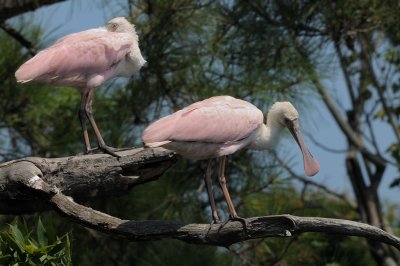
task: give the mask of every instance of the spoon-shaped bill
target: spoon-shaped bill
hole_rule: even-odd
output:
[[[313,157],[309,151],[305,143],[304,142],[302,135],[300,131],[297,127],[289,127],[289,130],[298,144],[302,153],[304,165],[304,169],[307,176],[313,176],[319,172],[320,168],[319,163]]]

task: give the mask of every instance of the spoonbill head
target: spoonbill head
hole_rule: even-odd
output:
[[[299,121],[299,114],[295,107],[289,102],[277,102],[273,104],[268,113],[267,120],[267,124],[263,126],[260,132],[252,143],[250,143],[249,148],[265,150],[263,149],[269,149],[277,145],[281,134],[280,133],[283,128],[287,127],[300,148],[303,158],[303,164],[306,175],[311,176],[317,174],[320,168],[318,162],[313,157],[309,151],[305,143],[301,133]]]
[[[75,87],[81,92],[81,102],[79,112],[79,117],[83,133],[86,152],[91,150],[86,124],[89,120],[97,139],[99,149],[114,156],[119,157],[111,147],[106,146],[94,119],[92,112],[92,105],[94,88],[101,85],[106,81],[118,76],[129,77],[139,70],[146,62],[141,53],[139,48],[138,37],[134,25],[130,23],[123,17],[117,17],[109,21],[105,27],[87,30],[65,36],[57,41],[51,46],[45,49],[23,64],[15,73],[16,78],[19,83],[23,83],[34,81],[45,83],[49,83],[58,86],[70,86]]]
[[[211,169],[211,159],[220,158],[219,177],[219,182],[229,209],[231,219],[241,219],[236,212],[228,191],[224,172],[225,168],[226,156],[234,153],[243,148],[264,150],[273,148],[278,142],[282,132],[285,127],[289,129],[302,151],[305,173],[310,176],[316,174],[319,170],[319,164],[312,156],[305,144],[300,131],[299,122],[299,114],[292,104],[288,102],[277,102],[271,108],[267,117],[267,124],[263,123],[264,117],[262,111],[252,104],[248,102],[228,96],[218,96],[194,103],[185,108],[158,120],[145,129],[141,138],[146,147],[162,147],[172,150],[185,157],[198,160],[205,159],[209,160],[205,178],[214,222],[219,222],[218,216],[212,192]]]
[[[106,27],[107,31],[111,32],[128,33],[135,33],[135,29],[134,25],[129,22],[126,18],[122,17],[117,17],[112,19],[106,23]]]

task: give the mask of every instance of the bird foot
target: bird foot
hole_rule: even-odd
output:
[[[248,238],[249,236],[250,238],[250,233],[249,235],[248,230],[249,225],[247,220],[244,218],[237,216],[233,216],[235,217],[230,216],[230,218],[225,224],[229,222],[230,221],[237,221],[241,222],[243,226],[244,232]]]
[[[213,219],[210,224],[209,229],[208,229],[206,234],[205,237],[206,238],[208,238],[209,233],[211,230],[213,225],[216,224],[222,225],[222,223],[220,219],[219,218],[217,219]]]
[[[221,224],[222,223],[220,219],[213,219],[213,222],[212,220],[211,225],[216,224]]]
[[[99,144],[99,149],[105,153],[113,156],[119,158],[121,158],[121,156],[115,153],[113,148],[110,147],[105,145],[101,145],[101,147]]]
[[[100,150],[101,151],[105,153],[113,156],[119,158],[121,158],[122,157],[114,152],[114,148],[104,145],[99,145],[97,148],[91,149],[87,151],[86,150],[86,154],[93,154],[95,152]]]

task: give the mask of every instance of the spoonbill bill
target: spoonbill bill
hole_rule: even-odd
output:
[[[117,17],[108,21],[105,27],[91,29],[68,35],[58,40],[51,46],[43,50],[22,65],[15,73],[16,78],[19,83],[24,83],[32,81],[53,84],[57,86],[69,86],[77,88],[80,92],[81,98],[79,112],[79,117],[82,129],[86,153],[91,150],[89,138],[86,126],[88,119],[97,139],[99,149],[108,154],[119,157],[112,148],[107,146],[104,141],[94,119],[92,111],[92,105],[94,89],[110,79],[118,76],[129,77],[139,70],[146,62],[141,53],[138,42],[138,36],[135,30],[135,26],[122,17]]]
[[[227,188],[227,184],[224,172],[225,172],[226,157],[245,147],[258,150],[272,149],[277,143],[283,129],[287,127],[297,143],[302,153],[305,173],[309,176],[315,175],[319,170],[319,164],[313,157],[304,143],[300,130],[298,112],[290,102],[277,102],[273,104],[268,113],[267,124],[262,123],[264,118],[262,111],[249,102],[229,96],[218,96],[194,103],[183,109],[160,119],[149,126],[143,131],[142,140],[146,147],[163,147],[176,152],[187,158],[197,160],[208,159],[208,165],[205,175],[205,181],[212,212],[213,221],[218,224],[220,220],[216,210],[216,206],[212,192],[211,167],[211,160],[219,157],[219,182],[230,213],[231,220],[245,221],[238,217]]]

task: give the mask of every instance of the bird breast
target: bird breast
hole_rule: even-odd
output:
[[[259,130],[253,130],[255,131],[246,138],[236,141],[221,143],[204,142],[186,141],[172,141],[161,146],[167,149],[172,150],[186,158],[196,160],[210,159],[232,154],[239,150],[243,149],[251,143],[255,139],[257,135]]]

